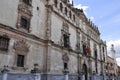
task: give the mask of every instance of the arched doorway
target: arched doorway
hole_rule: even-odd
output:
[[[83,69],[82,67],[83,72],[84,80],[87,80],[87,68],[86,64],[83,64]]]

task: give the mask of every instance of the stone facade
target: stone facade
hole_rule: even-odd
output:
[[[111,76],[117,76],[118,74],[117,73],[118,69],[116,59],[116,54],[113,43],[111,46],[111,49],[110,54],[113,56],[107,56],[106,70],[106,75]]]
[[[113,58],[108,56],[107,59],[107,64],[106,69],[107,67],[106,71],[107,69],[107,74],[110,75],[114,76],[116,74],[114,69],[115,67],[114,59]]]
[[[106,55],[107,57],[106,43],[100,39],[100,33],[97,26],[92,23],[85,15],[82,9],[78,9],[74,8],[73,4],[70,3],[69,0],[13,0],[12,2],[9,0],[2,0],[0,3],[0,46],[4,46],[1,44],[3,44],[2,39],[7,39],[2,36],[6,34],[9,39],[8,44],[8,50],[2,50],[2,48],[0,48],[0,70],[2,70],[4,65],[8,66],[8,70],[9,69],[11,73],[30,73],[31,69],[33,69],[33,64],[38,64],[40,70],[42,74],[42,80],[62,80],[64,77],[64,75],[68,74],[70,80],[75,80],[79,79],[81,75],[87,80],[95,73],[96,75],[104,74],[105,69]]]

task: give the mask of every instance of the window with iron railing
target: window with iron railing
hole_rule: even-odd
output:
[[[10,39],[5,35],[1,36],[0,37],[0,50],[3,51],[7,51],[9,46],[9,41]]]
[[[67,48],[69,48],[69,36],[65,34],[63,34],[64,47]]]

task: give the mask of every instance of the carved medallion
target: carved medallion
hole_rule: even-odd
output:
[[[64,62],[68,62],[69,60],[69,58],[66,52],[62,57],[62,58]]]
[[[26,43],[26,42],[22,40],[23,41],[16,41],[14,44],[13,48],[17,51],[25,52],[29,52],[29,47]]]

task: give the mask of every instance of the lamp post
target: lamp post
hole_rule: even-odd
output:
[[[9,70],[8,69],[7,70],[8,66],[4,65],[4,67],[2,71],[1,72],[3,75],[2,80],[7,80],[7,78]]]
[[[39,69],[39,65],[38,64],[34,64],[34,66],[33,70],[31,70],[32,75],[33,73],[34,79],[35,80],[41,80],[41,73],[40,75],[41,71]]]

